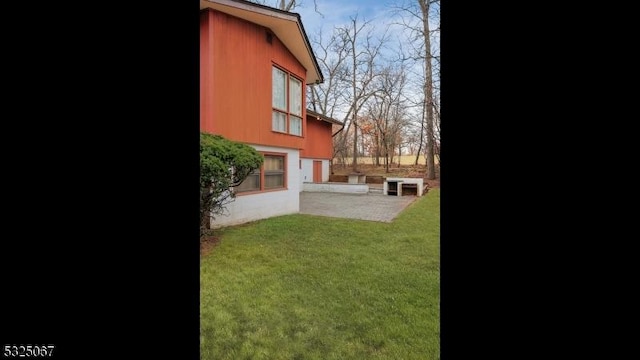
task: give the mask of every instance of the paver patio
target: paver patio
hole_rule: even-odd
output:
[[[379,194],[355,194],[320,192],[300,192],[300,213],[314,215],[343,218],[347,218],[383,222],[390,222],[408,205],[418,198],[415,196],[390,196]]]

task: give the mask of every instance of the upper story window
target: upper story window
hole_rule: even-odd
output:
[[[293,135],[302,136],[302,82],[290,74],[274,66],[272,69],[272,130],[277,132],[288,133]]]

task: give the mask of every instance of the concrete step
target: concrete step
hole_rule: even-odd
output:
[[[383,192],[383,188],[381,188],[369,187],[369,193],[380,194],[384,193]]]

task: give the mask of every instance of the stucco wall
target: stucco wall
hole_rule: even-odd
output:
[[[304,182],[313,182],[313,159],[307,159],[303,158],[302,161],[302,173],[300,181],[300,186],[301,184],[301,187]]]

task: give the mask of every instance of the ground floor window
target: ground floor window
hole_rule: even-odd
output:
[[[264,158],[265,160],[261,168],[254,171],[238,186],[233,190],[237,193],[259,192],[269,190],[286,189],[286,154],[264,153]]]
[[[250,174],[241,184],[235,187],[235,193],[254,191],[259,191],[261,187],[261,173],[259,168]]]

